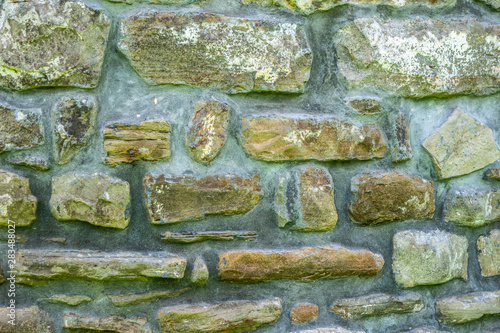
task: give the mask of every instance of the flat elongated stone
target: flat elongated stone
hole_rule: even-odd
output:
[[[14,317],[8,316],[13,313],[8,307],[0,307],[0,332],[5,333],[53,333],[54,331],[52,321],[48,314],[35,306],[27,308],[16,308],[14,312]],[[14,319],[15,326],[8,322],[13,319]]]
[[[400,313],[417,312],[423,309],[424,305],[421,294],[411,293],[401,296],[397,296],[386,294],[376,294],[355,298],[343,299],[336,302],[330,310],[333,312],[341,314],[345,318],[357,318],[366,316],[381,315],[389,313]]]
[[[378,126],[374,124],[358,126],[332,118],[324,119],[310,118],[306,119],[276,116],[261,116],[252,118],[242,118],[243,128],[242,133],[242,144],[247,153],[254,158],[269,161],[310,160],[328,161],[333,160],[364,160],[383,157],[387,149],[385,140]]]
[[[235,301],[204,305],[183,305],[167,307],[161,309],[158,314],[158,321],[160,325],[162,333],[191,333],[214,332],[222,333],[239,332],[248,332],[264,325],[271,324],[275,322],[281,315],[282,307],[281,299],[276,298],[263,301]]]
[[[5,0],[2,6],[2,14],[0,18],[0,42],[2,46],[0,50],[0,87],[12,90],[23,90],[39,87],[57,86],[61,87],[68,86],[84,88],[96,88],[99,79],[106,43],[110,27],[110,21],[102,10],[96,10],[89,7],[82,2],[62,0],[33,0],[27,1]]]
[[[354,276],[369,276],[377,274],[382,268],[385,262],[381,255],[365,250],[351,250],[341,247],[319,246],[321,247],[306,247],[295,250],[283,251],[250,251],[238,250],[225,252],[219,255],[218,274],[223,281],[239,283],[253,283],[274,280],[291,280],[312,281],[323,278]]]
[[[168,13],[150,12],[129,17],[121,21],[118,49],[130,60],[133,67],[148,84],[184,84],[206,88],[217,87],[230,93],[241,93],[265,91],[300,93],[309,79],[312,57],[303,27],[295,23],[232,18],[219,15],[187,13]]]
[[[408,118],[404,113],[398,112],[390,116],[391,134],[393,143],[392,152],[392,162],[401,162],[406,161],[412,158],[413,154],[411,146],[410,135],[410,126]]]
[[[371,99],[357,99],[349,101],[349,105],[360,113],[363,114],[373,114],[378,113],[384,110],[382,106],[379,101]]]
[[[146,203],[151,223],[157,224],[204,219],[206,215],[226,215],[243,214],[252,210],[262,197],[258,175],[251,178],[245,178],[234,175],[221,175],[209,176],[198,179],[189,176],[171,177],[163,175],[156,177],[149,174],[144,177],[143,184]]]
[[[422,145],[426,151],[430,154],[436,170],[440,178],[443,179],[464,175],[478,170],[496,161],[500,156],[500,152],[495,143],[492,131],[487,127],[476,120],[459,109],[456,109],[439,129],[427,138]]]
[[[282,228],[292,221],[290,213],[287,206],[289,199],[287,195],[288,182],[290,181],[288,174],[283,174],[278,177],[277,186],[274,199],[274,210],[276,214],[277,222],[279,227]]]
[[[297,333],[367,333],[364,331],[353,331],[340,327],[330,327],[326,328],[317,328],[309,330],[304,330],[296,332]]]
[[[176,297],[192,288],[184,288],[176,291],[162,291],[150,292],[135,294],[108,295],[108,297],[114,306],[118,307],[134,305],[155,300],[160,298],[167,297]]]
[[[364,225],[372,225],[385,222],[399,221],[413,219],[419,219],[432,218],[434,213],[435,208],[434,187],[432,182],[419,177],[396,171],[391,171],[387,172],[377,172],[371,173],[365,172],[354,177],[351,182],[351,199],[349,205],[349,211],[351,218],[355,221]]]
[[[419,285],[430,285],[441,284],[456,278],[460,278],[467,279],[467,262],[468,256],[467,251],[468,243],[465,237],[437,230],[428,232],[408,230],[396,233],[393,238],[393,269],[395,280],[398,284],[404,287],[413,287]]]
[[[188,232],[180,233],[166,232],[162,234],[162,240],[167,242],[174,243],[182,243],[186,244],[190,243],[194,243],[211,240],[220,241],[229,241],[237,239],[251,240],[255,240],[257,236],[257,232],[251,231],[206,231],[204,232]]]
[[[102,318],[81,316],[73,313],[65,313],[63,317],[62,328],[66,330],[81,332],[96,332],[119,333],[152,333],[152,330],[148,328],[147,322],[147,318],[135,317],[137,318],[127,318],[115,315]]]
[[[460,324],[479,319],[487,315],[500,315],[500,290],[492,292],[478,292],[456,297],[446,298],[436,302],[436,310],[445,323]]]
[[[493,276],[500,275],[500,229],[495,229],[497,230],[492,230],[488,236],[480,236],[477,241],[478,257],[481,269],[481,275],[487,277]]]
[[[410,98],[421,98],[429,96],[443,97],[468,94],[487,95],[500,91],[500,69],[499,65],[500,51],[498,44],[500,40],[500,25],[485,25],[473,19],[448,21],[425,19],[410,19],[404,20],[392,19],[385,21],[371,17],[356,19],[345,24],[334,37],[338,60],[339,78],[344,81],[349,89],[370,87],[377,87]]]
[[[7,281],[4,275],[1,266],[0,268],[0,285],[6,282]]]
[[[44,153],[38,154],[34,154],[26,152],[7,156],[6,161],[12,164],[29,167],[35,170],[40,171],[46,171],[50,169],[49,159]]]
[[[106,127],[104,131],[104,149],[106,153],[105,162],[112,165],[118,165],[124,163],[129,163],[137,160],[154,161],[165,159],[170,157],[170,138],[171,126],[165,119],[153,119],[144,121],[138,124],[126,124],[116,123]]]
[[[154,252],[146,254],[127,252],[108,253],[98,251],[76,250],[17,250],[16,255],[16,282],[24,284],[39,284],[58,279],[79,279],[99,281],[135,280],[145,281],[154,278],[166,278],[179,279],[183,277],[186,266],[186,259],[164,252]]]
[[[407,333],[451,333],[447,331],[436,330],[438,329],[427,327],[421,327],[408,331],[404,332]]]
[[[70,221],[75,220],[87,222],[94,225],[113,228],[123,229],[128,226],[129,218],[130,191],[128,182],[103,174],[97,172],[91,175],[69,173],[53,177],[52,182],[52,195],[50,199],[51,212],[59,221]]]
[[[314,304],[306,303],[301,303],[293,307],[290,314],[290,317],[292,324],[301,324],[313,321],[317,318],[318,314],[318,306]]]
[[[205,262],[201,257],[197,257],[194,262],[193,267],[190,278],[191,283],[195,285],[200,286],[204,285],[207,281],[209,277],[209,273],[208,268]]]
[[[1,170],[0,171],[0,227],[8,227],[9,221],[13,221],[10,224],[20,227],[29,226],[36,218],[37,198],[31,194],[29,183],[29,179],[16,174]]]
[[[86,302],[89,302],[93,300],[91,297],[84,295],[55,295],[53,296],[39,299],[39,301],[43,301],[51,303],[62,304],[66,304],[72,306],[76,306]]]
[[[444,212],[444,219],[448,222],[453,222],[462,226],[475,227],[479,227],[500,221],[500,191],[481,191],[475,192],[464,190],[457,190],[448,192],[445,203]]]
[[[40,110],[21,110],[5,107],[0,105],[0,119],[3,119],[0,123],[0,152],[19,150],[26,149],[44,144],[43,129]],[[0,64],[0,82],[1,80],[1,66]]]

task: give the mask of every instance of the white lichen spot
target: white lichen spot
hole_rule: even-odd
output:
[[[284,142],[292,143],[298,145],[302,145],[302,143],[308,139],[317,139],[320,137],[322,130],[314,131],[309,130],[305,129],[307,130],[294,130],[288,133],[287,136],[283,137]]]

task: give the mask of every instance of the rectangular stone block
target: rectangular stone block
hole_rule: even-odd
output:
[[[42,145],[44,144],[44,139],[41,110],[20,110],[14,109],[0,105],[0,119],[2,120],[0,123],[0,153],[8,151],[22,150]],[[1,79],[1,72],[0,74],[0,81]]]
[[[65,313],[63,317],[63,321],[62,325],[63,329],[72,332],[83,332],[88,333],[92,332],[121,333],[152,333],[152,330],[147,327],[147,318],[135,317],[137,318],[127,318],[116,315],[112,315],[104,318],[82,316],[72,313]]]
[[[497,230],[492,230],[488,236],[480,236],[477,241],[478,258],[480,265],[481,271],[481,275],[485,277],[489,277],[493,276],[500,275],[500,229],[495,229]]]
[[[448,191],[444,206],[444,220],[447,222],[453,222],[461,226],[476,228],[480,227],[500,221],[500,191],[480,191],[458,190]]]
[[[36,305],[28,308],[17,308],[13,310],[7,307],[0,307],[0,332],[5,333],[53,333],[54,331],[52,320],[47,313],[41,310]],[[12,324],[11,319],[15,325]]]
[[[489,292],[478,292],[456,297],[446,298],[436,302],[436,310],[443,321],[447,323],[457,324],[461,324],[476,320],[488,315],[500,316],[500,290]]]

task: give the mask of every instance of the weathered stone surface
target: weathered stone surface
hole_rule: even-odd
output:
[[[71,86],[85,88],[96,88],[99,78],[108,34],[110,27],[110,21],[102,10],[96,10],[89,7],[82,2],[62,0],[36,0],[26,1],[4,0],[0,17],[0,81],[0,87],[12,90],[24,90],[37,87],[58,86]]]
[[[487,315],[500,315],[500,290],[492,292],[480,292],[468,294],[463,296],[446,298],[436,302],[436,309],[442,320],[447,323],[460,324],[476,320]]]
[[[229,122],[230,108],[227,104],[215,101],[204,101],[196,104],[194,110],[186,137],[186,145],[191,154],[192,158],[201,162],[208,162],[214,159],[225,143],[227,136],[226,130]]]
[[[174,243],[182,243],[186,244],[190,243],[194,243],[211,240],[220,241],[229,241],[237,239],[251,240],[255,240],[257,236],[257,232],[251,231],[206,231],[204,232],[188,232],[180,233],[166,232],[162,234],[162,240],[167,242]]]
[[[0,307],[0,332],[5,333],[53,333],[54,331],[53,325],[49,315],[35,306],[27,308],[15,308],[15,326],[8,322],[14,318],[8,316],[13,312],[7,307]]]
[[[479,191],[455,190],[447,193],[444,210],[444,219],[448,222],[453,222],[462,226],[475,227],[479,227],[499,221],[500,221],[500,191]]]
[[[500,180],[500,168],[496,168],[494,169],[488,170],[485,175],[485,177],[491,179],[496,180]]]
[[[410,138],[410,126],[408,118],[404,113],[398,112],[391,115],[390,118],[391,131],[392,131],[391,135],[393,143],[392,152],[392,162],[400,162],[407,161],[411,159],[413,155]]]
[[[29,167],[35,170],[40,171],[46,171],[50,168],[49,161],[48,157],[43,154],[37,155],[33,155],[30,153],[19,153],[21,154],[9,155],[6,159],[6,161],[12,164]]]
[[[318,314],[318,306],[314,304],[306,303],[300,303],[291,309],[290,317],[292,324],[301,324],[313,321],[317,318]]]
[[[435,206],[434,189],[433,182],[416,176],[412,176],[402,172],[394,171],[378,172],[370,173],[366,172],[358,175],[353,178],[351,184],[351,199],[349,205],[349,211],[351,218],[355,221],[364,225],[372,225],[385,222],[400,221],[412,219],[429,219],[433,217]]]
[[[104,149],[107,155],[105,159],[106,163],[113,165],[118,165],[124,163],[129,163],[137,160],[154,161],[165,159],[170,157],[170,143],[169,138],[171,130],[170,124],[165,119],[153,119],[144,121],[138,124],[127,124],[115,123],[105,128],[104,133]]]
[[[334,118],[322,119],[309,118],[305,119],[277,116],[261,116],[252,118],[242,118],[243,127],[242,136],[242,144],[247,153],[254,158],[269,161],[308,160],[318,160],[322,161],[337,160],[349,160],[353,159],[364,160],[383,157],[387,149],[385,140],[377,124],[363,125],[359,127],[347,122],[342,122]]]
[[[148,84],[184,84],[206,88],[217,87],[230,93],[242,93],[264,91],[299,93],[303,91],[309,76],[312,58],[304,30],[301,25],[289,22],[267,21],[232,18],[219,15],[187,13],[165,13],[152,12],[144,14],[138,14],[122,20],[120,30],[119,50],[130,60],[133,67]]]
[[[9,220],[15,222],[15,226],[20,227],[29,226],[36,218],[37,198],[31,194],[29,183],[29,179],[16,174],[1,170],[0,171],[0,227],[7,227],[9,224]]]
[[[384,110],[382,106],[379,101],[371,99],[357,99],[349,101],[349,105],[360,113],[363,114],[371,114],[378,113]]]
[[[365,316],[381,315],[389,313],[400,313],[417,312],[423,309],[424,305],[421,294],[411,293],[401,296],[397,296],[386,294],[376,294],[355,298],[343,299],[338,301],[332,306],[331,311],[340,314],[345,318],[357,318]]]
[[[97,172],[91,175],[69,173],[53,177],[52,182],[52,195],[50,199],[51,212],[59,221],[70,221],[75,220],[87,222],[94,225],[106,227],[122,229],[126,228],[129,222],[129,214],[130,192],[128,182],[103,174]]]
[[[495,143],[492,131],[487,127],[476,120],[459,109],[456,109],[439,129],[427,138],[422,145],[427,152],[431,155],[433,163],[440,178],[443,179],[464,175],[478,170],[497,160],[500,156],[500,152]]]
[[[67,238],[59,237],[42,237],[40,238],[42,241],[56,243],[65,244],[67,240]]]
[[[58,279],[79,279],[101,281],[134,280],[146,281],[152,278],[166,278],[179,279],[183,277],[186,266],[186,260],[175,255],[164,252],[154,252],[146,254],[127,252],[107,253],[98,251],[78,250],[17,250],[16,255],[16,282],[24,284],[39,284]]]
[[[365,250],[351,250],[341,247],[320,246],[322,247],[306,247],[295,250],[283,251],[250,251],[238,250],[225,252],[219,255],[218,274],[223,281],[239,283],[253,283],[274,280],[282,280],[287,279],[291,280],[312,281],[322,278],[354,276],[369,276],[377,274],[382,268],[385,262],[381,255]]]
[[[277,221],[278,227],[282,228],[292,221],[287,205],[288,205],[287,189],[289,180],[289,174],[280,175],[278,179],[277,186],[274,199],[274,210],[276,214]]]
[[[209,273],[207,265],[201,257],[197,257],[194,262],[194,263],[190,278],[191,283],[198,286],[203,286],[207,281],[209,277]]]
[[[94,130],[98,107],[95,98],[88,96],[80,95],[82,96],[65,97],[56,105],[52,112],[52,116],[54,155],[57,164],[66,164],[88,143],[90,136]]]
[[[364,331],[353,331],[340,327],[331,327],[327,328],[317,328],[309,330],[303,330],[295,333],[367,333]]]
[[[395,279],[398,284],[404,287],[413,287],[419,285],[428,285],[441,284],[456,278],[460,278],[467,279],[467,262],[468,256],[467,251],[468,243],[466,238],[461,236],[436,230],[428,232],[408,230],[396,233],[393,238],[393,270]]]
[[[134,305],[155,300],[160,298],[167,297],[176,297],[192,288],[184,288],[176,291],[162,291],[150,292],[135,294],[110,295],[108,297],[114,306],[118,307]]]
[[[42,120],[40,110],[21,110],[5,107],[0,105],[0,119],[3,119],[0,123],[0,152],[20,150],[38,146],[44,143]],[[0,81],[1,83],[2,68],[0,64]],[[0,22],[1,20],[1,12],[0,14]]]
[[[500,1],[498,0],[479,0],[485,3],[493,9],[498,11],[499,9],[500,11]]]
[[[135,2],[141,3],[143,2],[153,4],[160,4],[167,5],[181,3],[186,3],[195,2],[197,1],[187,0],[108,0],[109,2],[118,3],[123,3],[131,5],[132,4],[137,3]]]
[[[445,331],[436,330],[435,328],[423,327],[419,327],[421,328],[417,328],[410,331],[406,331],[405,333],[449,333],[451,332]]]
[[[182,305],[162,308],[158,314],[158,321],[160,325],[162,333],[190,333],[213,332],[223,333],[238,332],[248,332],[264,325],[271,324],[275,322],[281,315],[282,307],[281,299],[277,298],[263,301],[235,301],[204,305]]]
[[[7,281],[4,275],[1,266],[0,268],[0,285],[6,282]]]
[[[152,330],[148,328],[147,322],[147,318],[135,317],[137,318],[127,318],[115,315],[102,318],[81,316],[73,313],[65,313],[63,317],[62,328],[73,332],[95,332],[118,333],[152,333]]]
[[[480,236],[477,241],[478,257],[481,269],[481,275],[487,277],[493,276],[500,275],[500,229],[495,229],[497,230],[492,230],[488,236]]]
[[[93,300],[91,297],[84,295],[55,295],[53,296],[39,299],[39,301],[43,301],[51,303],[62,304],[66,304],[72,306],[76,306],[86,302],[90,302]]]
[[[334,37],[337,52],[339,76],[346,84],[349,89],[369,87],[378,87],[409,98],[421,98],[429,96],[443,97],[461,94],[486,95],[500,91],[500,69],[498,61],[500,54],[498,46],[500,39],[500,25],[485,25],[473,19],[448,21],[425,19],[410,19],[406,20],[392,19],[385,21],[371,17],[356,19],[345,24]]]
[[[144,177],[143,184],[147,207],[152,224],[157,224],[204,219],[206,215],[226,215],[243,214],[252,210],[262,197],[258,175],[251,178],[245,178],[234,175],[221,175],[209,176],[198,179],[188,176],[170,177],[163,175],[156,177],[148,174]]]

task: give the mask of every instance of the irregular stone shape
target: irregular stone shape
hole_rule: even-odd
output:
[[[495,230],[491,230],[489,236],[480,236],[477,241],[478,257],[481,269],[481,275],[485,277],[500,275],[500,228]]]
[[[31,155],[31,153],[20,153],[22,154],[9,155],[6,159],[6,161],[12,164],[23,166],[26,166],[38,171],[46,171],[50,169],[49,161],[48,157],[43,154],[37,155]]]
[[[282,308],[282,303],[280,298],[261,301],[235,301],[218,303],[206,305],[183,305],[167,307],[161,309],[158,314],[158,320],[162,333],[190,333],[213,332],[223,333],[238,332],[248,332],[264,325],[271,324],[277,321],[281,314]]]
[[[0,123],[0,152],[20,150],[35,147],[44,144],[43,129],[40,110],[21,110],[8,108],[0,105],[0,119],[3,119]],[[2,68],[0,64],[0,85],[1,87],[2,73]]]
[[[28,237],[25,235],[21,233],[17,232],[17,230],[16,229],[15,237],[15,239],[14,237],[16,243],[24,243],[27,241]],[[8,242],[10,238],[9,239],[8,234],[3,235],[5,236],[0,236],[0,241],[6,241]]]
[[[191,243],[195,243],[209,240],[222,241],[229,241],[237,239],[251,240],[255,240],[257,236],[257,232],[251,231],[207,231],[205,232],[188,232],[180,233],[166,232],[162,234],[162,240],[167,242],[174,243],[182,243],[186,244]]]
[[[149,12],[132,16],[121,21],[118,48],[130,61],[133,67],[149,85],[164,84],[185,84],[204,88],[215,87],[232,94],[263,91],[297,93],[302,93],[308,80],[312,61],[311,51],[308,45],[305,32],[302,26],[296,23],[286,22],[240,19],[211,14]]]
[[[209,277],[209,273],[207,265],[201,257],[197,257],[194,262],[194,263],[190,278],[191,283],[198,286],[203,286],[207,281]]]
[[[303,330],[295,333],[367,333],[364,331],[353,331],[340,327],[332,327],[328,328],[319,328],[308,330]]]
[[[143,184],[147,207],[151,223],[157,224],[204,219],[206,215],[226,215],[243,214],[252,210],[262,197],[258,175],[251,178],[245,178],[234,175],[221,175],[209,176],[198,179],[189,176],[171,177],[161,175],[157,177],[148,174],[144,177]]]
[[[94,130],[97,113],[97,101],[92,96],[82,96],[72,97],[64,97],[52,111],[52,116],[54,156],[57,164],[64,164],[69,162],[88,142]]]
[[[68,221],[75,220],[87,222],[94,225],[106,227],[122,229],[126,228],[129,222],[129,212],[130,196],[129,183],[107,175],[95,172],[93,175],[82,175],[73,173],[69,173],[53,177],[52,182],[52,195],[50,199],[51,212],[59,221]]]
[[[344,81],[348,89],[377,87],[408,98],[443,97],[472,94],[477,95],[487,95],[500,91],[500,70],[498,66],[500,34],[500,25],[485,25],[473,19],[448,21],[425,19],[409,19],[405,20],[391,19],[384,21],[371,17],[350,21],[343,26],[334,37],[338,60],[339,79]]]
[[[16,227],[22,227],[29,226],[36,218],[37,198],[31,194],[29,183],[29,179],[16,174],[1,170],[0,171],[0,227],[7,227],[9,224],[9,220],[14,222]]]
[[[378,113],[384,110],[382,106],[379,101],[371,99],[355,99],[357,100],[353,100],[349,101],[349,105],[360,113],[363,114],[371,114]]]
[[[197,1],[185,0],[108,0],[109,2],[116,3],[123,3],[131,5],[137,2],[140,3],[144,2],[152,4],[161,4],[168,5],[170,4],[185,3],[187,4],[191,2],[195,2]]]
[[[134,305],[155,300],[160,298],[167,297],[176,297],[192,288],[184,288],[177,291],[160,291],[135,294],[112,295],[108,295],[108,297],[114,306],[118,307]]]
[[[90,302],[93,300],[91,297],[84,295],[55,295],[48,298],[43,298],[39,299],[39,301],[43,301],[51,303],[62,304],[66,304],[72,306],[76,306],[86,302]]]
[[[393,114],[390,116],[391,134],[393,140],[392,159],[393,162],[402,162],[407,161],[411,159],[413,155],[411,146],[410,135],[410,126],[408,118],[404,113],[399,112]]]
[[[462,226],[474,227],[479,227],[500,221],[500,191],[481,191],[475,192],[463,190],[457,190],[448,192],[445,203],[444,212],[444,217],[445,221],[450,222],[450,221]]]
[[[467,262],[468,256],[467,251],[468,243],[466,238],[461,236],[436,230],[428,232],[410,230],[396,233],[393,238],[393,270],[395,279],[398,284],[406,288],[421,285],[430,285],[441,284],[456,278],[460,278],[467,279]]]
[[[134,318],[127,318],[116,315],[112,315],[104,318],[88,317],[77,315],[73,313],[65,313],[63,317],[62,328],[65,330],[80,332],[95,332],[118,333],[152,333],[152,330],[148,328],[147,322],[147,318],[136,317]]]
[[[325,161],[338,160],[364,160],[383,157],[387,149],[385,140],[378,125],[374,124],[358,126],[332,118],[322,120],[313,118],[305,119],[297,119],[289,117],[275,116],[262,116],[253,118],[242,118],[243,127],[242,136],[242,144],[247,153],[254,158],[266,161],[315,160]]]
[[[412,219],[428,219],[432,218],[435,210],[435,202],[433,182],[424,179],[417,176],[412,176],[402,172],[394,171],[387,172],[375,172],[371,173],[365,172],[354,177],[351,182],[351,199],[349,205],[349,213],[351,218],[355,221],[364,225],[372,225],[385,222],[402,221]]]
[[[500,168],[495,168],[497,169],[492,169],[487,171],[485,175],[486,178],[497,180],[500,180]]]
[[[1,266],[0,268],[0,285],[6,282],[7,281],[4,275]]]
[[[354,251],[341,247],[320,246],[322,247],[308,247],[287,251],[248,251],[238,250],[225,252],[219,255],[218,274],[223,281],[238,283],[253,283],[274,280],[291,280],[312,281],[322,278],[354,276],[369,276],[377,274],[382,268],[385,262],[381,255],[365,250]]]
[[[500,9],[500,1],[498,0],[481,0],[479,1],[483,2],[489,6],[493,9],[499,11]]]
[[[127,252],[107,253],[98,251],[76,250],[17,250],[16,255],[16,282],[30,285],[46,283],[50,280],[63,279],[79,279],[101,281],[133,280],[146,281],[152,278],[166,278],[179,279],[183,277],[186,266],[186,260],[175,255],[164,252],[154,252],[146,254]]]
[[[301,324],[313,321],[317,318],[318,314],[318,306],[314,304],[306,303],[300,303],[291,309],[290,317],[292,324]]]
[[[468,294],[463,296],[446,298],[436,302],[436,311],[441,317],[442,321],[447,323],[460,324],[476,320],[487,315],[500,315],[500,290],[492,292],[480,292]]]
[[[417,328],[410,331],[405,332],[408,333],[449,333],[451,332],[444,331],[440,331],[433,328],[425,327],[420,327],[422,328]]]
[[[284,175],[280,175],[278,179],[277,189],[276,190],[274,200],[274,210],[276,214],[277,222],[279,227],[282,228],[292,221],[288,209],[287,205],[288,203],[287,190],[289,179],[288,174]]]
[[[54,331],[52,321],[48,314],[35,306],[27,308],[16,308],[14,312],[14,317],[9,316],[13,312],[7,307],[0,307],[0,332],[5,333],[53,333]],[[10,322],[8,322],[14,319],[15,326]]]
[[[194,110],[186,137],[186,145],[191,154],[192,158],[200,162],[208,162],[213,160],[225,143],[227,136],[226,132],[229,121],[230,111],[229,105],[215,101],[204,101],[196,104]]]
[[[336,302],[330,310],[331,311],[340,314],[345,318],[357,318],[366,316],[381,315],[389,313],[400,313],[417,312],[423,309],[424,305],[421,294],[411,293],[401,296],[395,296],[387,294],[376,294],[355,298],[343,299]]]
[[[436,170],[440,178],[443,179],[465,175],[478,170],[497,160],[500,156],[500,152],[495,143],[492,130],[480,123],[459,109],[456,109],[439,129],[427,138],[422,145],[426,151],[430,154]]]
[[[124,163],[129,163],[137,160],[152,161],[158,161],[170,157],[170,143],[169,138],[171,130],[170,124],[165,119],[153,119],[144,121],[138,124],[127,124],[115,123],[105,128],[104,133],[104,149],[107,155],[105,159],[106,163],[113,165],[118,165]]]

